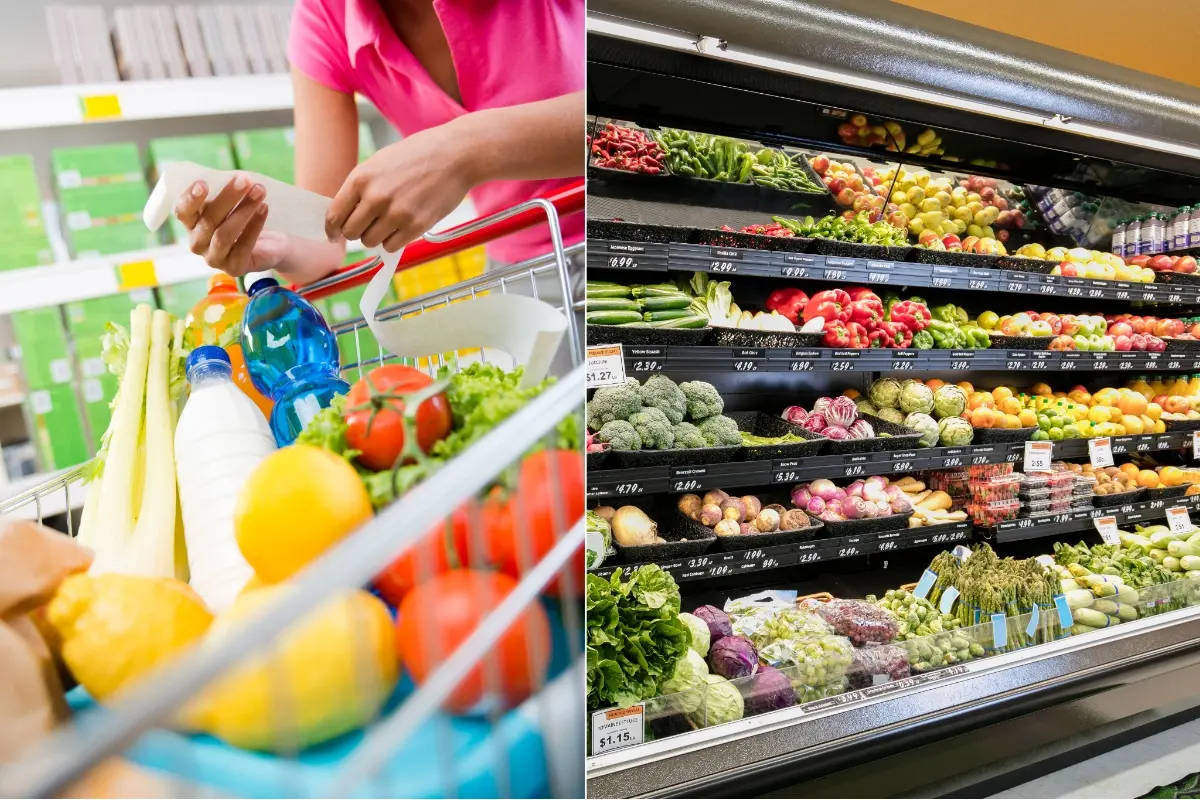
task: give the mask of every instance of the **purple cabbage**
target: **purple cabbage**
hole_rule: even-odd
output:
[[[829,423],[844,427],[848,427],[854,423],[858,417],[857,407],[851,398],[842,396],[833,399],[825,413],[826,418]]]
[[[820,433],[826,429],[827,423],[824,415],[815,411],[810,413],[802,425],[803,428],[809,431]]]
[[[802,425],[810,414],[803,407],[794,405],[786,408],[782,413],[782,418],[790,423]]]
[[[731,680],[753,674],[758,664],[758,654],[752,643],[748,639],[738,636],[726,635],[710,647],[709,664],[712,672]]]
[[[705,605],[696,609],[692,614],[706,623],[710,633],[710,646],[722,638],[732,636],[732,624],[730,619],[724,611],[712,605]]]
[[[795,690],[788,676],[779,670],[768,665],[761,665],[749,683],[748,691],[744,692],[745,716],[749,716],[787,708],[796,703]]]
[[[844,427],[837,425],[829,425],[822,430],[821,433],[828,438],[834,440],[844,440],[850,438],[848,430]]]

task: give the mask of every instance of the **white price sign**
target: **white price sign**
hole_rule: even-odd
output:
[[[1198,430],[1193,432],[1193,457],[1200,460],[1200,430]]]
[[[1175,506],[1166,509],[1166,513],[1169,530],[1173,533],[1177,534],[1190,532],[1193,528],[1187,508],[1183,506]]]
[[[643,742],[644,708],[641,704],[622,709],[611,709],[593,713],[591,726],[592,736],[591,752],[592,756],[619,749],[639,745]]]
[[[587,353],[586,388],[590,389],[624,384],[626,380],[623,350],[620,344],[589,347]]]
[[[1116,545],[1120,543],[1120,533],[1118,529],[1115,516],[1106,516],[1093,519],[1095,529],[1099,532],[1104,543],[1110,545]]]
[[[1024,472],[1046,472],[1050,470],[1054,445],[1048,441],[1030,441],[1025,443]]]
[[[1111,439],[1107,437],[1101,437],[1088,440],[1088,445],[1090,462],[1093,467],[1107,467],[1115,465],[1111,447]]]

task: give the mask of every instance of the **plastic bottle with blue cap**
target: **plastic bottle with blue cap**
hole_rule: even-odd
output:
[[[223,348],[207,345],[195,348],[188,357],[186,367],[190,391],[176,427],[174,443],[177,481],[190,571],[190,583],[215,614],[228,608],[253,574],[237,546],[234,529],[234,511],[243,486],[262,460],[276,450],[274,437],[257,405],[234,383],[230,358]]]
[[[274,401],[269,424],[279,447],[291,444],[314,416],[329,405],[335,396],[349,392],[349,386],[340,376],[340,361],[336,337],[317,309],[299,294],[279,284],[270,273],[250,273],[245,280],[249,298],[241,328],[242,349],[251,379],[257,389]]]

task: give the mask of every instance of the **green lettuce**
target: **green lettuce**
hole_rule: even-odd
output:
[[[626,707],[661,694],[663,685],[674,675],[679,660],[687,653],[691,640],[690,628],[679,618],[680,594],[674,579],[657,565],[647,564],[632,570],[627,581],[622,580],[624,570],[618,569],[607,580],[592,574],[587,575],[587,678],[589,707],[595,709],[617,706]]]

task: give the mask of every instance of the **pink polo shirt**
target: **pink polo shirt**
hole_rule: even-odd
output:
[[[404,135],[439,126],[469,112],[529,103],[584,89],[585,3],[581,0],[434,0],[433,4],[447,38],[457,73],[462,105],[446,94],[433,80],[392,29],[377,0],[295,0],[288,53],[291,64],[313,80],[337,91],[364,95]],[[492,181],[476,187],[470,195],[480,215],[490,214],[571,182],[560,179],[535,181]],[[489,256],[498,261],[511,263],[547,253],[552,249],[546,224],[505,237],[489,246]],[[584,215],[576,214],[561,219],[565,243],[572,244],[584,239]],[[537,131],[528,131],[528,145],[537,147]]]

